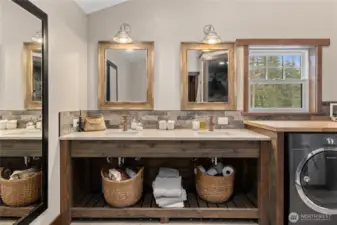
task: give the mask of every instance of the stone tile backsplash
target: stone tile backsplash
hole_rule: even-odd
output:
[[[204,119],[208,127],[209,120],[209,116],[214,116],[215,128],[244,128],[243,117],[241,116],[241,112],[237,111],[128,111],[122,110],[118,111],[106,110],[95,110],[93,111],[82,111],[82,116],[84,120],[86,115],[94,115],[101,114],[104,116],[107,128],[114,129],[121,128],[121,119],[123,115],[128,115],[128,126],[131,127],[131,121],[135,118],[139,122],[143,124],[144,129],[156,129],[158,126],[158,120],[172,120],[176,121],[175,128],[178,129],[192,129],[192,122],[195,118],[198,119]],[[71,112],[60,112],[60,135],[64,135],[72,132],[76,132],[72,125],[74,119],[79,117],[80,113],[79,111],[75,111]],[[217,125],[217,117],[228,117],[228,125]]]
[[[19,121],[18,122],[18,128],[25,128],[27,123],[27,122],[34,121],[34,122],[42,119],[42,111],[38,110],[14,110],[16,111],[8,110],[0,110],[0,119],[15,120]]]
[[[209,116],[214,116],[215,128],[227,129],[244,128],[243,120],[311,120],[311,115],[290,115],[252,116],[243,116],[240,111],[181,111],[177,110],[167,111],[161,111],[123,110],[90,110],[88,111],[82,111],[83,121],[86,116],[102,114],[104,116],[107,128],[114,129],[121,128],[121,119],[123,115],[128,115],[128,126],[129,128],[133,118],[142,123],[145,130],[146,129],[157,129],[159,120],[172,120],[176,121],[175,128],[178,129],[192,129],[192,121],[195,119],[205,119],[208,128]],[[70,112],[60,112],[60,135],[63,135],[77,131],[73,127],[73,119],[78,118],[80,114],[79,110]],[[228,125],[217,125],[217,117],[228,117]],[[329,104],[323,104],[323,115],[329,115]]]

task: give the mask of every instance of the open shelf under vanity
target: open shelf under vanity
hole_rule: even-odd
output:
[[[130,141],[92,140],[63,140],[61,144],[61,166],[62,170],[61,183],[61,219],[64,225],[70,224],[72,220],[105,220],[134,219],[155,220],[159,219],[163,224],[173,220],[219,220],[230,221],[257,222],[261,225],[268,225],[268,220],[266,212],[267,202],[267,187],[265,182],[268,179],[265,166],[268,158],[269,143],[258,141],[169,141]],[[142,197],[136,204],[125,208],[114,208],[107,204],[103,196],[101,172],[102,168],[116,168],[118,164],[118,157],[124,157],[124,167],[137,168],[144,167]],[[208,203],[200,199],[196,192],[195,168],[199,165],[209,168],[212,164],[210,157],[216,157],[218,162],[231,166],[235,169],[234,190],[230,199],[220,204]],[[184,203],[184,208],[162,208],[158,207],[153,196],[152,184],[156,177],[160,167],[174,168],[178,170],[182,180],[182,186],[187,192],[187,199]]]
[[[251,194],[236,194],[227,202],[219,204],[208,203],[199,198],[195,192],[191,191],[187,193],[187,201],[184,202],[184,208],[180,209],[164,208],[160,208],[156,205],[155,200],[151,192],[145,193],[140,201],[136,205],[126,208],[112,208],[106,203],[102,194],[100,193],[90,193],[85,195],[74,202],[72,210],[72,217],[76,219],[93,218],[127,218],[131,216],[135,218],[219,218],[242,219],[258,219],[258,210],[255,197]]]
[[[259,218],[259,210],[257,204],[256,178],[257,174],[257,159],[219,158],[219,161],[233,166],[236,170],[236,178],[234,182],[234,192],[231,198],[226,202],[219,204],[208,203],[200,198],[195,191],[195,182],[194,169],[196,161],[192,158],[142,158],[138,160],[134,158],[125,158],[125,166],[144,166],[144,173],[143,194],[141,200],[136,204],[132,206],[124,208],[113,208],[107,204],[102,193],[102,187],[100,173],[101,168],[109,166],[113,169],[117,164],[117,158],[111,158],[112,162],[108,164],[105,158],[72,158],[73,170],[73,197],[71,215],[73,219],[100,219],[137,218],[160,219],[160,220],[177,218],[182,219],[193,218],[216,219],[248,219],[250,220]],[[187,201],[184,202],[184,208],[162,208],[158,207],[153,196],[152,183],[155,178],[160,167],[170,167],[178,169],[182,180],[182,185],[187,191]],[[199,158],[197,163],[207,166],[211,163],[209,158]]]
[[[34,209],[37,205],[38,204],[28,206],[18,207],[11,207],[4,205],[2,201],[0,201],[0,218],[20,218],[25,216],[29,214],[30,211]]]

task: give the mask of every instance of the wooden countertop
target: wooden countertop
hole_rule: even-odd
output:
[[[244,121],[244,124],[251,126],[268,130],[276,132],[337,132],[337,122],[329,121]]]

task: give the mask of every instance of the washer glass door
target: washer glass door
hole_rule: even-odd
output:
[[[337,149],[332,149],[320,148],[310,153],[300,164],[297,169],[296,178],[296,187],[299,194],[305,204],[312,209],[317,212],[325,214],[337,214]]]

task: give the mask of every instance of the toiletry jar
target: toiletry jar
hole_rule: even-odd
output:
[[[158,123],[160,131],[161,130],[166,130],[167,128],[167,122],[164,120],[160,120]]]
[[[17,120],[9,120],[6,125],[6,128],[9,129],[16,129],[17,127]]]
[[[175,121],[171,120],[170,119],[167,123],[167,129],[169,130],[173,130],[175,126]]]
[[[9,121],[6,120],[0,120],[0,130],[5,130],[7,126],[7,122]]]
[[[42,123],[43,122],[40,121],[36,122],[36,129],[42,129]]]

